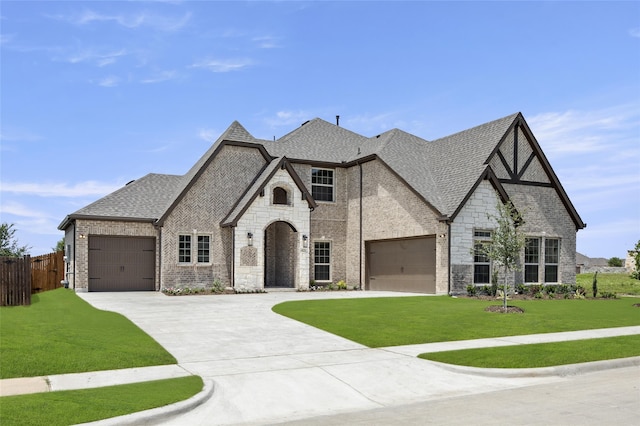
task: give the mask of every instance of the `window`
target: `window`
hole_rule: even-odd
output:
[[[473,279],[474,284],[486,284],[490,283],[491,269],[491,265],[490,260],[482,250],[483,246],[487,244],[491,237],[491,231],[474,231],[474,275]]]
[[[275,187],[273,191],[273,204],[279,204],[286,205],[288,204],[287,195],[287,191],[283,188],[279,187]]]
[[[559,239],[545,239],[545,283],[558,283],[558,274],[559,252]]]
[[[191,263],[191,235],[179,235],[179,244],[178,263]]]
[[[326,201],[330,202],[334,201],[334,171],[329,169],[322,169],[312,168],[312,197],[317,201]]]
[[[538,275],[540,252],[540,239],[536,238],[527,238],[525,241],[525,274],[524,279],[525,283],[538,283],[539,281]]]
[[[198,245],[198,257],[197,259],[198,263],[210,263],[210,236],[203,236],[201,235],[197,237]]]
[[[317,281],[330,281],[331,278],[330,271],[331,242],[314,242],[314,279]]]

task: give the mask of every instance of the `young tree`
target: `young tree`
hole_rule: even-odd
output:
[[[56,246],[51,249],[55,252],[62,251],[66,250],[65,249],[65,239],[63,238],[57,242]]]
[[[3,222],[0,226],[0,256],[20,257],[28,254],[30,247],[26,245],[20,246],[16,237],[15,234],[14,224],[10,224]]]
[[[621,259],[617,257],[613,257],[608,260],[608,266],[613,267],[619,267],[623,266],[623,264],[622,259]]]
[[[502,268],[503,276],[502,294],[503,302],[503,309],[506,313],[507,307],[508,283],[508,273],[519,270],[521,252],[525,244],[525,237],[519,227],[524,221],[522,215],[516,210],[511,201],[504,203],[498,202],[497,207],[497,215],[491,214],[486,214],[489,219],[495,221],[496,226],[492,233],[491,240],[487,243],[482,245],[479,250],[491,260],[497,268]]]
[[[634,255],[635,270],[632,274],[632,277],[640,280],[640,241],[639,239],[635,246],[633,257]]]

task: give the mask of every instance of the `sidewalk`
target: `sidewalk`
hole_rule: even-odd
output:
[[[192,374],[179,364],[158,366],[92,372],[55,375],[39,377],[17,378],[0,380],[0,397],[44,392],[93,388],[188,376]],[[379,348],[381,350],[407,356],[414,357],[422,353],[464,349],[566,341],[640,334],[640,326],[613,328],[504,337],[457,341]],[[621,363],[619,359],[592,363],[598,369],[628,366],[629,362]],[[526,371],[513,371],[508,377],[531,377],[531,370],[543,370],[541,369],[521,369]],[[502,375],[498,372],[505,369],[475,369]],[[471,369],[464,369],[469,374],[473,374]],[[566,372],[566,368],[559,370],[555,367],[549,367],[561,371]],[[637,365],[638,361],[633,361],[632,365]],[[580,372],[584,371],[584,367],[580,367]]]

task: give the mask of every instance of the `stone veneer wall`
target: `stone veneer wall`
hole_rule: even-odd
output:
[[[349,180],[348,191],[347,268],[348,284],[357,283],[362,275],[362,287],[366,286],[366,253],[364,245],[365,241],[425,236],[445,236],[436,238],[436,294],[446,294],[448,290],[448,252],[447,225],[438,221],[436,213],[419,197],[413,192],[392,172],[381,161],[375,160],[363,164],[362,213],[362,248],[360,244],[360,175],[359,166],[351,167],[348,171]],[[362,251],[362,270],[359,263],[361,249]]]
[[[553,188],[537,186],[506,184],[505,189],[514,205],[523,216],[525,221],[521,229],[528,237],[537,237],[541,239],[539,272],[539,277],[544,278],[544,242],[546,238],[558,238],[560,242],[560,253],[558,277],[561,283],[570,284],[575,283],[575,270],[576,230],[575,225],[556,192]],[[469,199],[451,225],[452,247],[451,254],[452,272],[452,294],[466,293],[466,286],[473,283],[473,258],[472,253],[474,230],[491,230],[495,226],[492,220],[487,218],[487,214],[497,215],[496,206],[498,198],[489,181],[483,181]],[[510,285],[523,283],[523,271],[518,271],[507,278]]]
[[[274,283],[279,286],[285,286],[293,284],[294,288],[307,289],[309,282],[309,270],[305,265],[309,264],[309,248],[303,246],[302,235],[310,236],[310,211],[307,201],[302,198],[302,193],[289,174],[286,169],[279,169],[265,187],[265,197],[258,196],[246,210],[234,229],[235,235],[235,252],[234,256],[235,286],[238,290],[248,290],[263,289],[265,281],[265,236],[268,231],[271,238],[278,238],[280,243],[289,242],[285,244],[275,245],[292,257],[291,262],[286,262],[282,259],[283,253],[277,253],[272,250],[267,252],[267,261],[273,261],[272,267],[280,259],[280,265],[288,270],[282,272],[293,279],[294,283],[290,282],[288,277],[284,282],[278,282],[275,275],[266,278],[269,283]],[[272,204],[272,195],[274,187],[281,187],[287,190],[289,205]],[[248,246],[248,232],[253,234],[252,247]],[[290,226],[279,222],[287,222],[297,230],[289,232]],[[296,268],[292,274],[288,268]]]
[[[525,220],[522,230],[529,237],[540,237],[544,242],[544,238],[560,238],[560,257],[558,267],[558,278],[561,284],[574,284],[576,280],[576,227],[555,189],[548,187],[507,184],[503,186],[516,207],[522,214]],[[541,246],[541,253],[539,277],[544,280],[544,246]]]
[[[253,148],[226,145],[219,152],[164,222],[162,230],[162,257],[161,288],[174,287],[199,287],[210,286],[217,278],[225,285],[229,286],[231,281],[232,241],[232,230],[228,228],[221,228],[220,223],[249,186],[266,162],[258,150]],[[192,264],[178,264],[178,237],[182,234],[192,235]],[[195,263],[197,259],[197,241],[194,235],[207,235],[211,236],[210,249],[210,263],[201,264]]]
[[[98,235],[113,236],[156,237],[156,260],[155,258],[156,269],[155,273],[156,277],[155,289],[159,289],[159,259],[160,253],[158,239],[158,232],[152,223],[144,222],[140,222],[89,220],[76,219],[75,224],[76,229],[75,236],[75,266],[73,286],[76,291],[83,292],[88,291],[88,249],[89,237]],[[73,238],[72,232],[68,231],[65,237],[66,241]],[[79,238],[82,233],[87,238]],[[69,269],[73,272],[73,266]]]
[[[466,286],[473,283],[473,257],[471,253],[473,246],[475,230],[490,230],[495,227],[495,223],[487,217],[487,214],[498,215],[496,207],[499,200],[494,189],[488,181],[484,180],[480,184],[453,221],[451,225],[451,293],[458,294],[466,292]]]

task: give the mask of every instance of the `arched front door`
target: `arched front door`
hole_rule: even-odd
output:
[[[269,225],[265,230],[264,248],[265,262],[265,288],[293,288],[295,287],[297,242],[298,244],[297,231],[289,222],[278,221]]]

